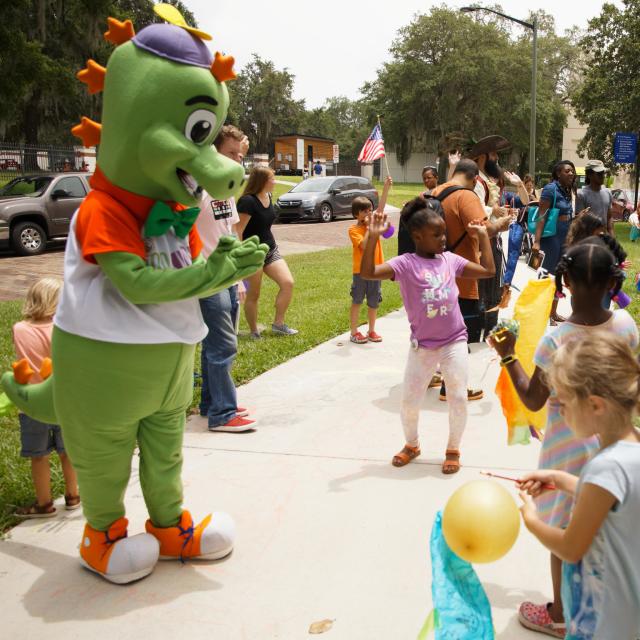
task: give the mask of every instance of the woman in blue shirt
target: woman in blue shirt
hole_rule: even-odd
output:
[[[564,246],[573,215],[572,192],[576,176],[575,166],[571,161],[563,160],[554,165],[552,176],[552,181],[543,188],[540,198],[539,215],[532,252],[536,255],[541,249],[545,255],[542,267],[550,273],[554,274]],[[547,212],[554,207],[559,209],[556,234],[548,237],[542,237]],[[552,323],[564,321],[562,317],[557,315],[557,299],[555,299],[552,307],[551,316]]]

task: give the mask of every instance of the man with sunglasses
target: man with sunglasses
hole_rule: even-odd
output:
[[[610,235],[614,236],[613,219],[613,199],[611,191],[607,188],[603,186],[606,175],[606,169],[602,161],[598,160],[588,160],[585,167],[585,173],[586,183],[584,187],[578,190],[575,205],[575,215],[579,215],[581,211],[589,209],[594,214],[599,217]]]

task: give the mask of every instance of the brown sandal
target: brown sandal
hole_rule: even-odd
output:
[[[78,508],[81,506],[80,495],[65,495],[65,509],[70,511]]]
[[[17,517],[26,519],[33,518],[47,518],[54,517],[57,511],[52,502],[50,502],[44,505],[39,505],[36,501],[34,503],[28,506],[18,508],[14,515]]]
[[[442,473],[448,475],[456,473],[460,470],[460,450],[452,450],[446,449],[445,459],[442,465]]]
[[[393,457],[392,462],[393,466],[400,467],[404,466],[420,455],[420,450],[419,446],[413,447],[405,445],[401,451]]]

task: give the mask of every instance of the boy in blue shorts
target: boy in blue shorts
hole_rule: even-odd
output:
[[[375,323],[377,315],[377,310],[382,299],[380,281],[365,280],[360,277],[360,267],[369,221],[373,211],[372,203],[367,197],[355,197],[352,203],[352,215],[358,221],[348,229],[348,233],[353,246],[353,280],[351,290],[352,303],[350,313],[350,341],[357,344],[363,344],[369,342],[381,342],[382,338],[375,330]],[[368,311],[368,331],[366,337],[358,329],[360,308],[366,296]],[[387,176],[377,210],[382,213],[385,207],[388,194],[392,184],[392,178]],[[384,258],[380,239],[378,238],[375,251],[375,265],[384,263]]]

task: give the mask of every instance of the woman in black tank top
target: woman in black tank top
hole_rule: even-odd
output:
[[[248,278],[248,288],[245,301],[245,316],[253,338],[261,338],[257,323],[258,317],[258,305],[263,272],[280,287],[275,302],[275,315],[271,330],[276,334],[289,336],[299,333],[295,329],[288,327],[285,321],[285,314],[292,298],[294,281],[286,261],[281,256],[271,229],[275,216],[271,196],[275,181],[274,171],[264,166],[255,166],[252,170],[242,197],[238,200],[237,205],[240,221],[238,226],[243,239],[256,235],[261,241],[269,246],[269,251],[265,258],[264,267]]]

